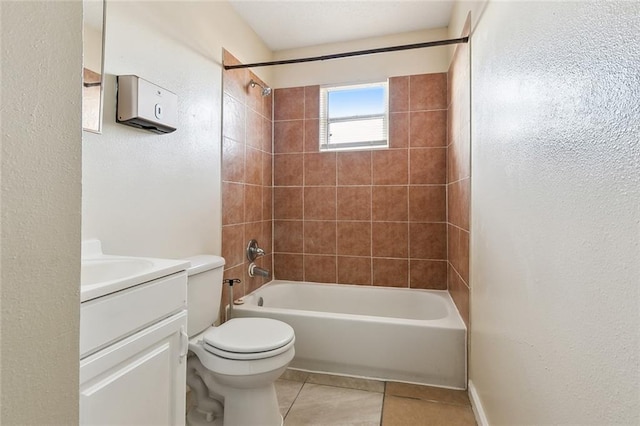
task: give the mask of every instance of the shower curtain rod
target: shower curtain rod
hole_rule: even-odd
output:
[[[464,43],[468,43],[469,36],[460,38],[435,41],[426,42],[372,49],[333,54],[311,57],[285,60],[262,62],[246,64],[232,65],[224,65],[224,69],[227,70],[268,66],[291,64],[320,61],[372,54],[406,50],[430,47]]]

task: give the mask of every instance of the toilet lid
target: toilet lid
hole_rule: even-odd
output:
[[[294,339],[294,331],[292,327],[281,321],[265,318],[235,318],[226,322],[220,326],[209,329],[203,336],[204,341],[208,346],[222,351],[243,354],[250,354],[271,351],[282,347],[288,344]]]

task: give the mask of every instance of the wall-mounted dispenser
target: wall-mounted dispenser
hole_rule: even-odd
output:
[[[123,75],[117,77],[117,108],[116,121],[120,123],[160,134],[169,133],[176,130],[177,116],[177,95],[165,89],[151,83],[135,75]]]

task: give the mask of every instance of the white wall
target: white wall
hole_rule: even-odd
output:
[[[81,2],[18,1],[14,2],[2,1],[0,5],[2,50],[1,109],[2,156],[1,161],[1,243],[0,270],[1,336],[0,425],[78,424],[78,395],[81,163],[82,7]]]
[[[220,254],[221,246],[220,164],[221,148],[221,63],[222,47],[226,48],[242,61],[271,60],[271,53],[254,33],[239,18],[227,2],[107,2],[105,69],[106,79],[103,135],[85,133],[83,144],[83,238],[100,238],[105,252],[123,254],[165,257],[182,257],[199,253]],[[178,131],[167,135],[157,135],[115,123],[115,75],[135,74],[176,93],[178,97]],[[271,70],[263,69],[258,71],[268,83]]]
[[[640,424],[640,114],[640,50],[636,47],[640,26],[640,2],[541,3],[523,2],[490,2],[479,21],[472,38],[472,89],[471,322],[470,375],[490,424]]]
[[[377,81],[393,76],[446,72],[449,66],[449,52],[447,46],[410,50],[307,63],[274,66],[272,85],[279,88],[323,84],[351,83]],[[401,45],[447,39],[447,28],[441,28],[359,40],[341,43],[334,43],[311,47],[279,51],[274,53],[274,60],[292,59]]]

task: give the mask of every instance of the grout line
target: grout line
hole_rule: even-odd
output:
[[[383,391],[383,395],[382,404],[380,411],[380,418],[379,425],[382,426],[383,423],[385,402],[387,396],[386,389],[387,385],[387,381],[384,381]]]

